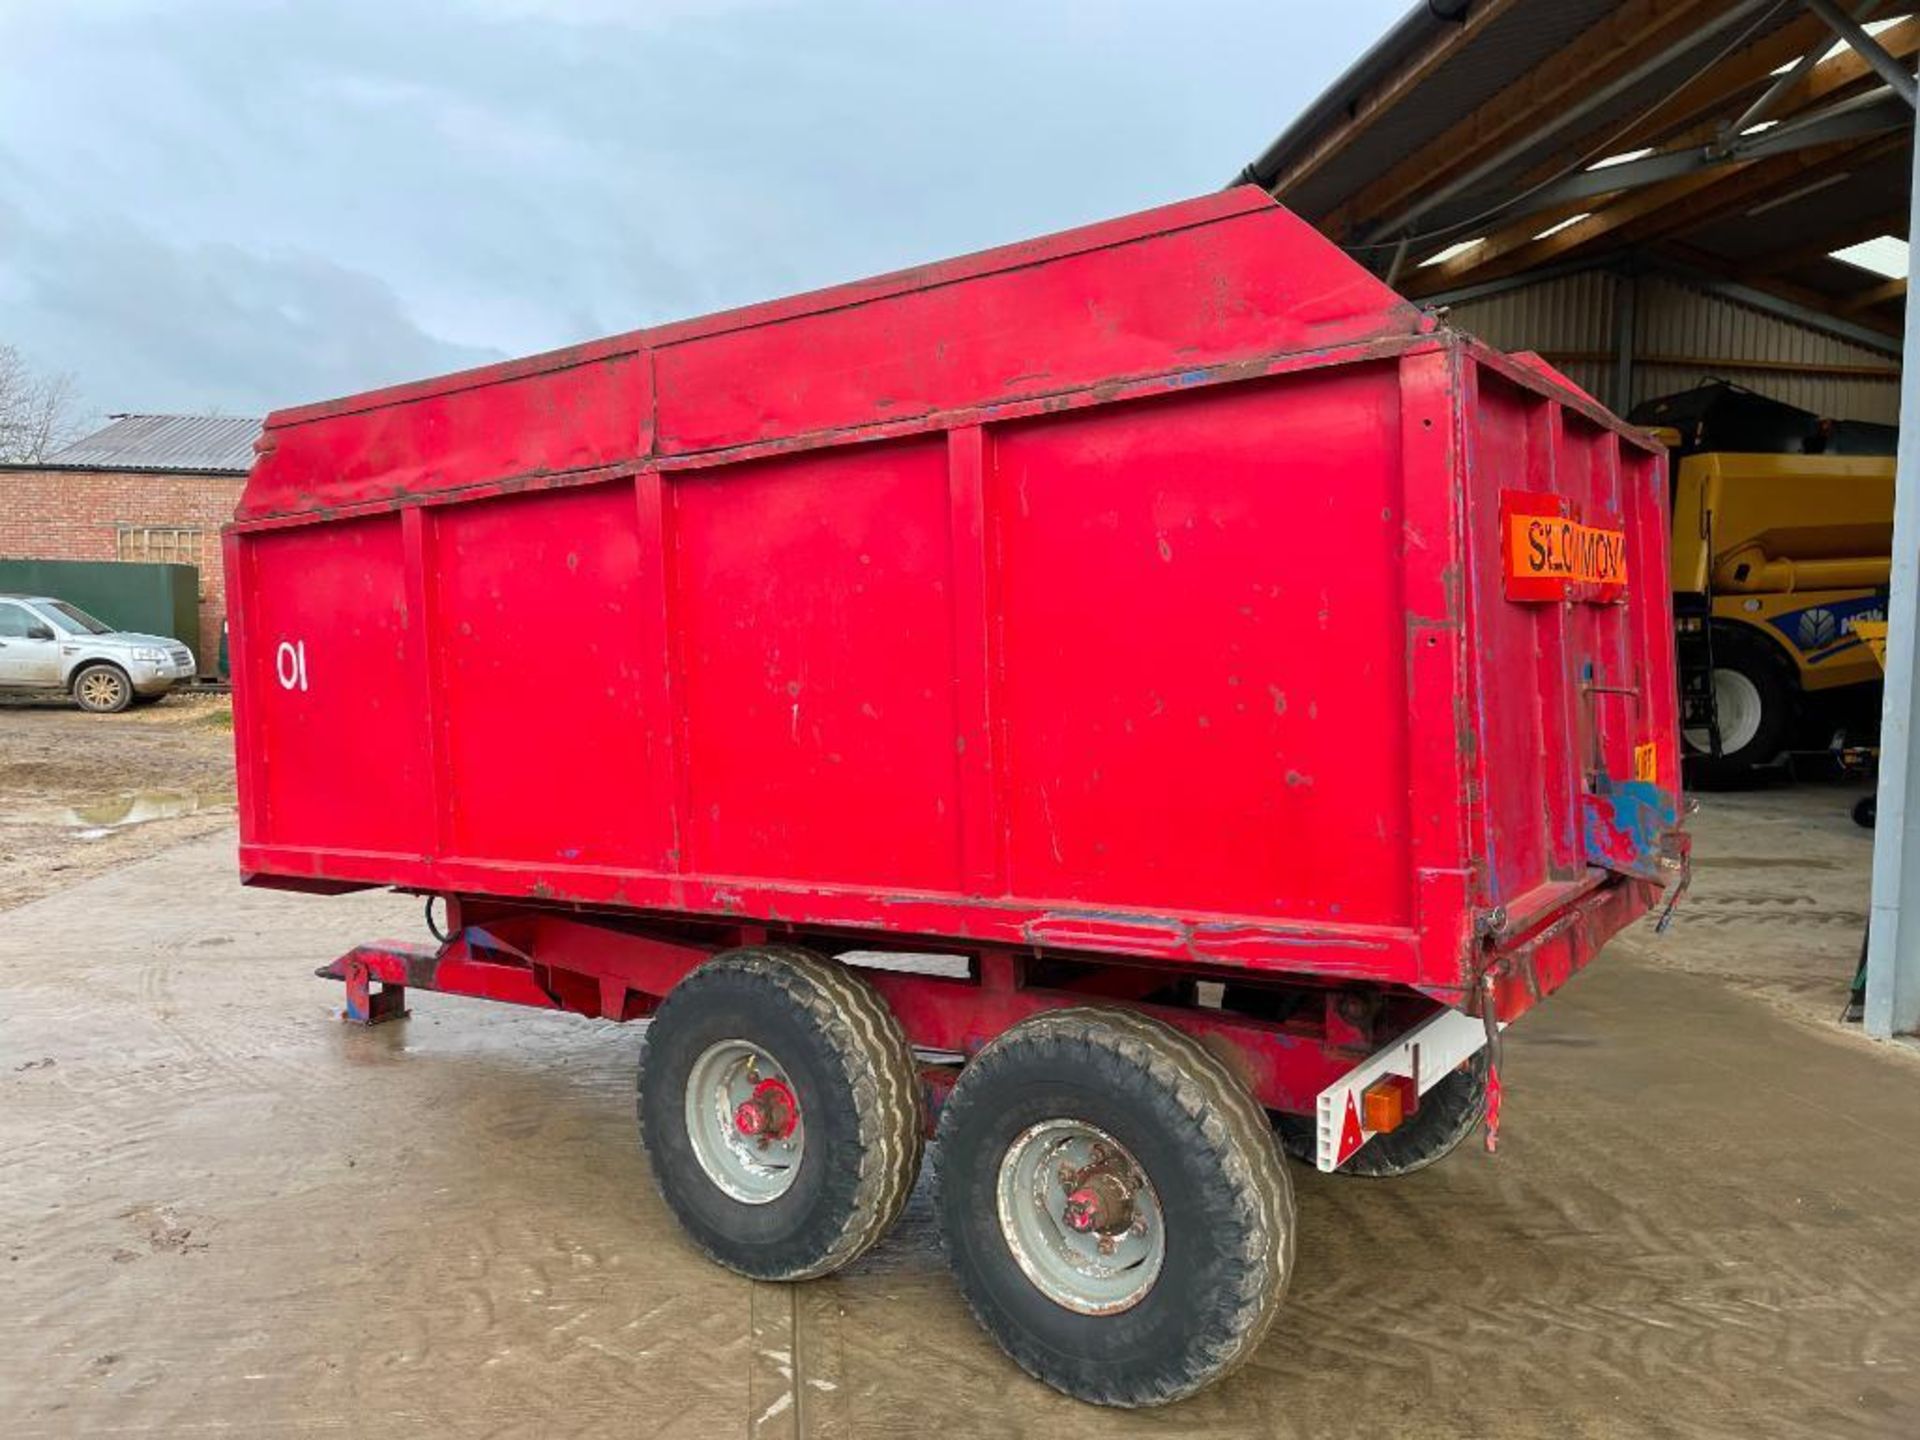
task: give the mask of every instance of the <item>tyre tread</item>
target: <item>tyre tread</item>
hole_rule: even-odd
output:
[[[782,992],[789,1002],[809,1016],[833,1053],[854,1094],[859,1147],[857,1188],[842,1229],[816,1260],[776,1275],[754,1277],[784,1282],[816,1278],[842,1268],[874,1245],[898,1219],[917,1178],[924,1146],[925,1100],[911,1050],[895,1016],[871,985],[839,962],[798,946],[766,945],[723,951],[694,971],[662,1001],[656,1016],[666,1016],[685,986],[702,975],[731,973],[749,976]],[[691,1236],[719,1264],[726,1259]],[[647,1066],[643,1055],[640,1084],[644,1093]],[[640,1105],[642,1140],[644,1146],[644,1105]],[[665,1193],[656,1170],[655,1185]]]
[[[1017,1046],[1050,1045],[1081,1051],[1081,1064],[1112,1056],[1144,1075],[1193,1121],[1231,1190],[1240,1263],[1233,1268],[1238,1281],[1224,1297],[1223,1339],[1180,1355],[1169,1372],[1141,1378],[1137,1388],[1091,1393],[1075,1387],[1067,1392],[1098,1403],[1127,1408],[1175,1402],[1232,1373],[1249,1359],[1273,1325],[1293,1269],[1296,1242],[1291,1182],[1264,1110],[1218,1058],[1187,1035],[1155,1019],[1118,1007],[1070,1007],[1041,1013],[1004,1032],[965,1069],[942,1113],[941,1132],[963,1123],[974,1102],[967,1078],[989,1076],[999,1059]],[[947,1252],[976,1321],[1032,1376],[1066,1390],[1056,1366],[1017,1335],[1001,1335],[982,1310],[949,1242]]]

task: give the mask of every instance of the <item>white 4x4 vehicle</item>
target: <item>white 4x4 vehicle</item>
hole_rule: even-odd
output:
[[[66,690],[84,710],[109,714],[162,698],[176,681],[193,679],[196,669],[191,652],[177,640],[167,637],[116,631],[91,615],[61,600],[47,597],[0,594],[0,689]]]

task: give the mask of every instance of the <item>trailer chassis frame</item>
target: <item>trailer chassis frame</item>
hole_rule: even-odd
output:
[[[359,945],[315,973],[346,983],[345,1020],[367,1026],[406,1017],[407,990],[431,991],[624,1022],[645,1019],[680,980],[721,951],[778,940],[882,963],[853,963],[891,1008],[918,1053],[933,1118],[965,1061],[1018,1022],[1050,1009],[1104,1003],[1123,1005],[1189,1034],[1226,1062],[1264,1108],[1316,1120],[1319,1168],[1333,1170],[1372,1136],[1359,1118],[1365,1087],[1392,1075],[1409,1082],[1409,1104],[1484,1046],[1488,1037],[1583,967],[1618,925],[1621,907],[1642,905],[1631,882],[1602,888],[1500,951],[1489,947],[1458,998],[1376,983],[1350,983],[1276,972],[1099,955],[1029,952],[936,938],[877,937],[742,924],[713,925],[589,913],[449,895],[445,943],[435,946],[385,940]],[[1283,1019],[1268,1019],[1200,1001],[1200,982],[1260,987],[1285,1000]],[[906,965],[930,957],[965,960],[964,975],[885,965],[896,954]]]

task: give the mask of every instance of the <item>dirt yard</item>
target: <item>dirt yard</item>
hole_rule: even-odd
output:
[[[86,714],[65,701],[0,699],[0,913],[85,878],[231,824],[234,796],[230,702],[225,697],[172,695],[160,703],[107,716]]]
[[[1360,1182],[1293,1169],[1302,1243],[1286,1311],[1255,1361],[1223,1386],[1168,1411],[1123,1415],[1077,1405],[1028,1380],[975,1328],[942,1264],[925,1176],[903,1222],[871,1255],[833,1278],[798,1287],[756,1286],[713,1268],[684,1244],[652,1188],[632,1131],[637,1029],[417,993],[410,1020],[366,1032],[338,1023],[339,990],[311,972],[361,938],[424,938],[415,901],[376,893],[324,899],[243,890],[236,884],[219,712],[166,708],[119,723],[53,711],[0,712],[8,863],[0,952],[0,1432],[14,1440],[111,1434],[276,1436],[1093,1437],[1910,1437],[1920,1433],[1919,1062],[1834,1024],[1859,943],[1868,837],[1847,822],[1848,792],[1825,786],[1709,798],[1701,816],[1698,891],[1669,936],[1625,935],[1564,993],[1509,1032],[1504,1142],[1395,1182]],[[112,825],[82,806],[161,790],[206,801],[185,815]]]

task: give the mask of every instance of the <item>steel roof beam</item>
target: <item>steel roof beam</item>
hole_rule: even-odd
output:
[[[1727,148],[1708,146],[1654,155],[1602,169],[1582,171],[1536,192],[1527,199],[1531,211],[1545,210],[1562,203],[1635,189],[1709,169],[1790,152],[1839,140],[1887,132],[1909,124],[1909,118],[1890,89],[1883,88],[1780,126]]]
[[[1566,129],[1746,18],[1778,0],[1741,0],[1719,14],[1688,28],[1681,38],[1561,108],[1483,161],[1410,203],[1387,221],[1369,230],[1369,239],[1395,236],[1433,209],[1478,184],[1539,145],[1542,139]]]
[[[1767,90],[1753,101],[1739,117],[1726,126],[1723,132],[1723,145],[1730,147],[1747,129],[1765,119],[1782,97],[1799,83],[1812,68],[1819,63],[1827,48],[1824,43],[1809,48],[1793,66],[1775,78]],[[1854,18],[1861,20],[1877,8],[1880,0],[1864,0],[1856,7]]]
[[[1821,18],[1852,49],[1866,61],[1911,108],[1916,106],[1916,83],[1914,75],[1909,72],[1854,19],[1829,0],[1802,0],[1806,7]]]
[[[1680,114],[1659,121],[1649,119],[1618,136],[1617,145],[1621,152],[1651,146],[1667,151],[1725,142],[1726,125],[1711,118],[1710,112],[1735,103],[1779,64],[1788,63],[1814,41],[1833,49],[1818,17],[1806,13],[1795,23],[1804,33],[1792,55],[1783,55],[1778,47],[1759,40],[1742,50],[1739,61],[1726,60],[1675,93]],[[1789,118],[1810,112],[1816,104],[1850,92],[1874,73],[1856,53],[1839,46],[1843,53],[1822,59],[1780,104]],[[1552,208],[1537,210],[1536,187],[1553,182],[1578,161],[1579,155],[1569,148],[1503,181],[1503,188],[1514,196],[1512,213],[1553,214]],[[1920,50],[1920,22],[1907,17],[1877,37],[1890,52],[1905,60]],[[1426,216],[1424,223],[1442,228],[1493,203],[1492,196],[1466,196]],[[1904,231],[1904,205],[1900,220],[1890,229]]]
[[[1885,141],[1881,139],[1842,145],[1824,145],[1796,154],[1777,155],[1759,160],[1742,157],[1617,194],[1574,223],[1540,231],[1545,218],[1557,211],[1526,217],[1490,232],[1480,244],[1453,260],[1421,269],[1405,286],[1413,297],[1452,286],[1469,275],[1486,278],[1531,267],[1604,244],[1610,247],[1629,246],[1708,221],[1729,207],[1742,208],[1772,199],[1812,171],[1823,168],[1833,171]]]

